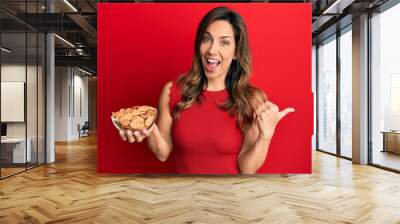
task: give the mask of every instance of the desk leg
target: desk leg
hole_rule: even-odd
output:
[[[380,152],[386,152],[385,148],[386,150],[386,143],[385,139],[386,141],[386,137],[385,133],[381,133],[383,134],[383,150]]]

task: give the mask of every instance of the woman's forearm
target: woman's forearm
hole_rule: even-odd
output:
[[[266,139],[259,137],[258,137],[251,149],[250,149],[243,153],[239,159],[238,164],[240,172],[246,174],[254,174],[264,163],[268,152],[270,141],[270,139]]]
[[[147,142],[149,147],[153,153],[159,160],[163,162],[167,160],[172,148],[170,145],[162,135],[157,126],[155,126],[152,132],[147,138]]]

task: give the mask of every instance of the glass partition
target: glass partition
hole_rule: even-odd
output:
[[[30,141],[27,142],[26,96],[27,86],[27,67],[26,62],[27,58],[26,37],[26,33],[24,32],[14,32],[6,33],[4,31],[1,35],[1,44],[2,48],[1,57],[1,120],[2,127],[1,152],[1,175],[4,177],[26,170],[26,163],[31,161]]]
[[[341,33],[340,40],[340,140],[341,145],[340,148],[341,155],[348,158],[352,158],[352,34],[351,25]]]
[[[317,55],[318,53],[318,103],[317,101],[318,109],[318,149],[327,152],[336,154],[336,83],[336,36],[333,36],[319,45]]]
[[[45,35],[35,28],[15,18],[23,15],[27,12],[30,13],[44,13],[43,8],[45,1],[1,1],[0,6],[15,10],[16,15],[4,13],[0,10],[0,37],[1,53],[0,62],[1,72],[0,78],[1,84],[0,88],[1,92],[0,106],[1,130],[2,137],[0,147],[0,178],[4,178],[41,164],[45,163],[45,61],[46,57],[45,46]]]
[[[400,4],[399,4],[379,14],[375,14],[371,19],[371,42],[372,47],[371,64],[372,68],[371,75],[371,112],[372,162],[373,164],[396,170],[400,170],[400,65],[399,61],[400,55],[400,33],[398,28],[398,24],[400,20]]]

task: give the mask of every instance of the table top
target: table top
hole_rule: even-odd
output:
[[[25,138],[4,138],[6,139],[1,139],[1,143],[16,143],[25,142]],[[27,141],[30,141],[30,138],[27,138]]]
[[[381,131],[381,133],[385,133],[396,134],[400,134],[400,131]]]

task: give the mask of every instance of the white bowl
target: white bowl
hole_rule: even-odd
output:
[[[111,119],[114,126],[119,130],[123,129],[122,128],[119,121],[115,118],[112,116],[111,115]]]

